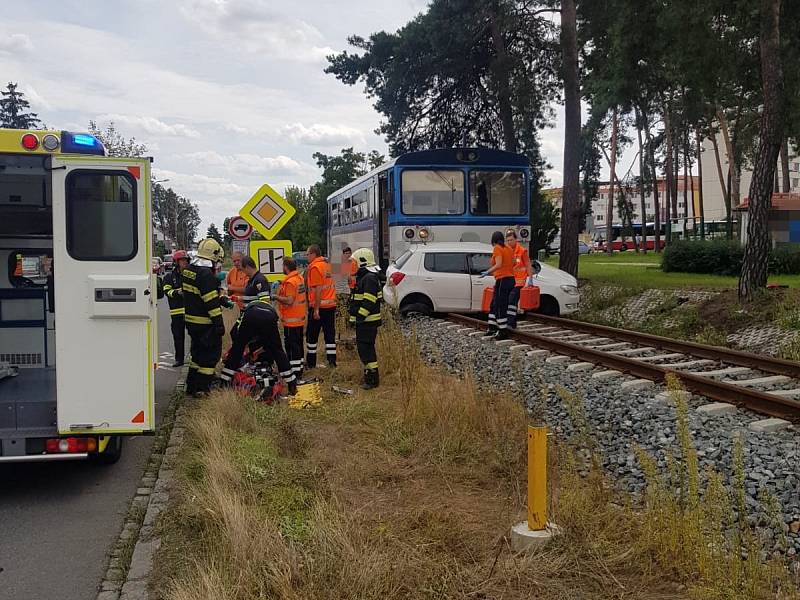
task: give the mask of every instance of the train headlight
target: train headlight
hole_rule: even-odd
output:
[[[430,234],[429,235],[429,231],[425,228],[421,228],[420,230],[419,228],[418,234],[419,238],[424,241],[428,239]]]
[[[526,228],[522,228],[519,233],[521,238],[524,240],[528,238],[530,235],[530,230]]]
[[[415,237],[415,233],[414,229],[411,228],[407,228],[404,232],[404,236],[407,240],[411,240]]]

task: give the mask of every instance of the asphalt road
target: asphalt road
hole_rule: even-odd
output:
[[[19,464],[0,466],[0,600],[90,600],[94,598],[105,569],[107,555],[117,538],[130,501],[134,495],[150,453],[153,437],[126,438],[122,457],[116,465],[106,466],[77,462]],[[178,371],[158,369],[156,377],[156,414],[158,419],[166,407],[177,380]],[[165,299],[159,302],[159,353],[173,352],[169,326],[169,315]],[[172,362],[172,354],[160,360]]]

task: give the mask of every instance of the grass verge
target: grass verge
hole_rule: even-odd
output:
[[[356,359],[344,353],[324,387],[325,404],[317,409],[295,410],[257,405],[229,393],[213,395],[192,409],[181,461],[178,495],[160,523],[162,542],[152,588],[155,596],[171,600],[277,598],[285,599],[492,598],[598,599],[715,597],[758,598],[784,588],[784,571],[762,571],[755,561],[754,596],[698,596],[694,590],[714,590],[718,581],[682,559],[681,548],[655,544],[654,527],[683,526],[683,504],[667,515],[615,494],[583,450],[565,442],[551,445],[550,511],[564,533],[547,548],[525,557],[511,553],[506,536],[510,526],[525,517],[525,431],[530,419],[513,393],[481,391],[469,375],[459,380],[426,367],[413,338],[404,338],[390,318],[379,339],[383,386],[375,393],[336,396],[331,385],[355,385],[362,373]],[[701,546],[716,536],[690,539]],[[583,403],[573,398],[577,415]]]
[[[656,288],[736,288],[738,281],[736,277],[730,277],[690,273],[665,273],[660,270],[661,255],[651,252],[646,255],[630,251],[611,255],[600,254],[580,255],[579,260],[579,277],[592,283],[614,285],[625,287]],[[771,275],[768,283],[800,288],[800,275]],[[558,257],[551,257],[546,261],[553,266],[558,266]]]

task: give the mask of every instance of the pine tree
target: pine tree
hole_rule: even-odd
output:
[[[0,127],[15,129],[35,129],[41,127],[41,122],[36,113],[26,112],[30,107],[30,103],[25,98],[23,93],[17,90],[18,84],[9,82],[5,91],[0,91],[2,98],[0,98]]]
[[[206,238],[211,238],[217,241],[221,245],[223,245],[223,238],[221,234],[214,223],[211,223],[207,230]]]

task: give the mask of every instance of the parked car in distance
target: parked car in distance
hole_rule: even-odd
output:
[[[481,311],[483,290],[495,284],[492,277],[481,277],[480,273],[489,268],[492,248],[489,244],[475,242],[431,243],[413,246],[390,264],[386,272],[387,282],[383,289],[384,299],[388,303],[399,308],[401,314],[445,312],[474,313]],[[576,279],[567,273],[545,264],[533,261],[538,270],[533,283],[540,288],[540,304],[539,313],[556,316],[569,314],[577,311],[580,297]]]
[[[292,256],[296,262],[298,268],[306,268],[308,265],[308,259],[306,251],[299,251],[297,252],[293,252]]]
[[[579,255],[588,254],[592,253],[593,251],[592,247],[584,241],[578,240],[578,251]],[[555,238],[548,248],[548,254],[553,255],[558,255],[560,252],[560,238]]]

